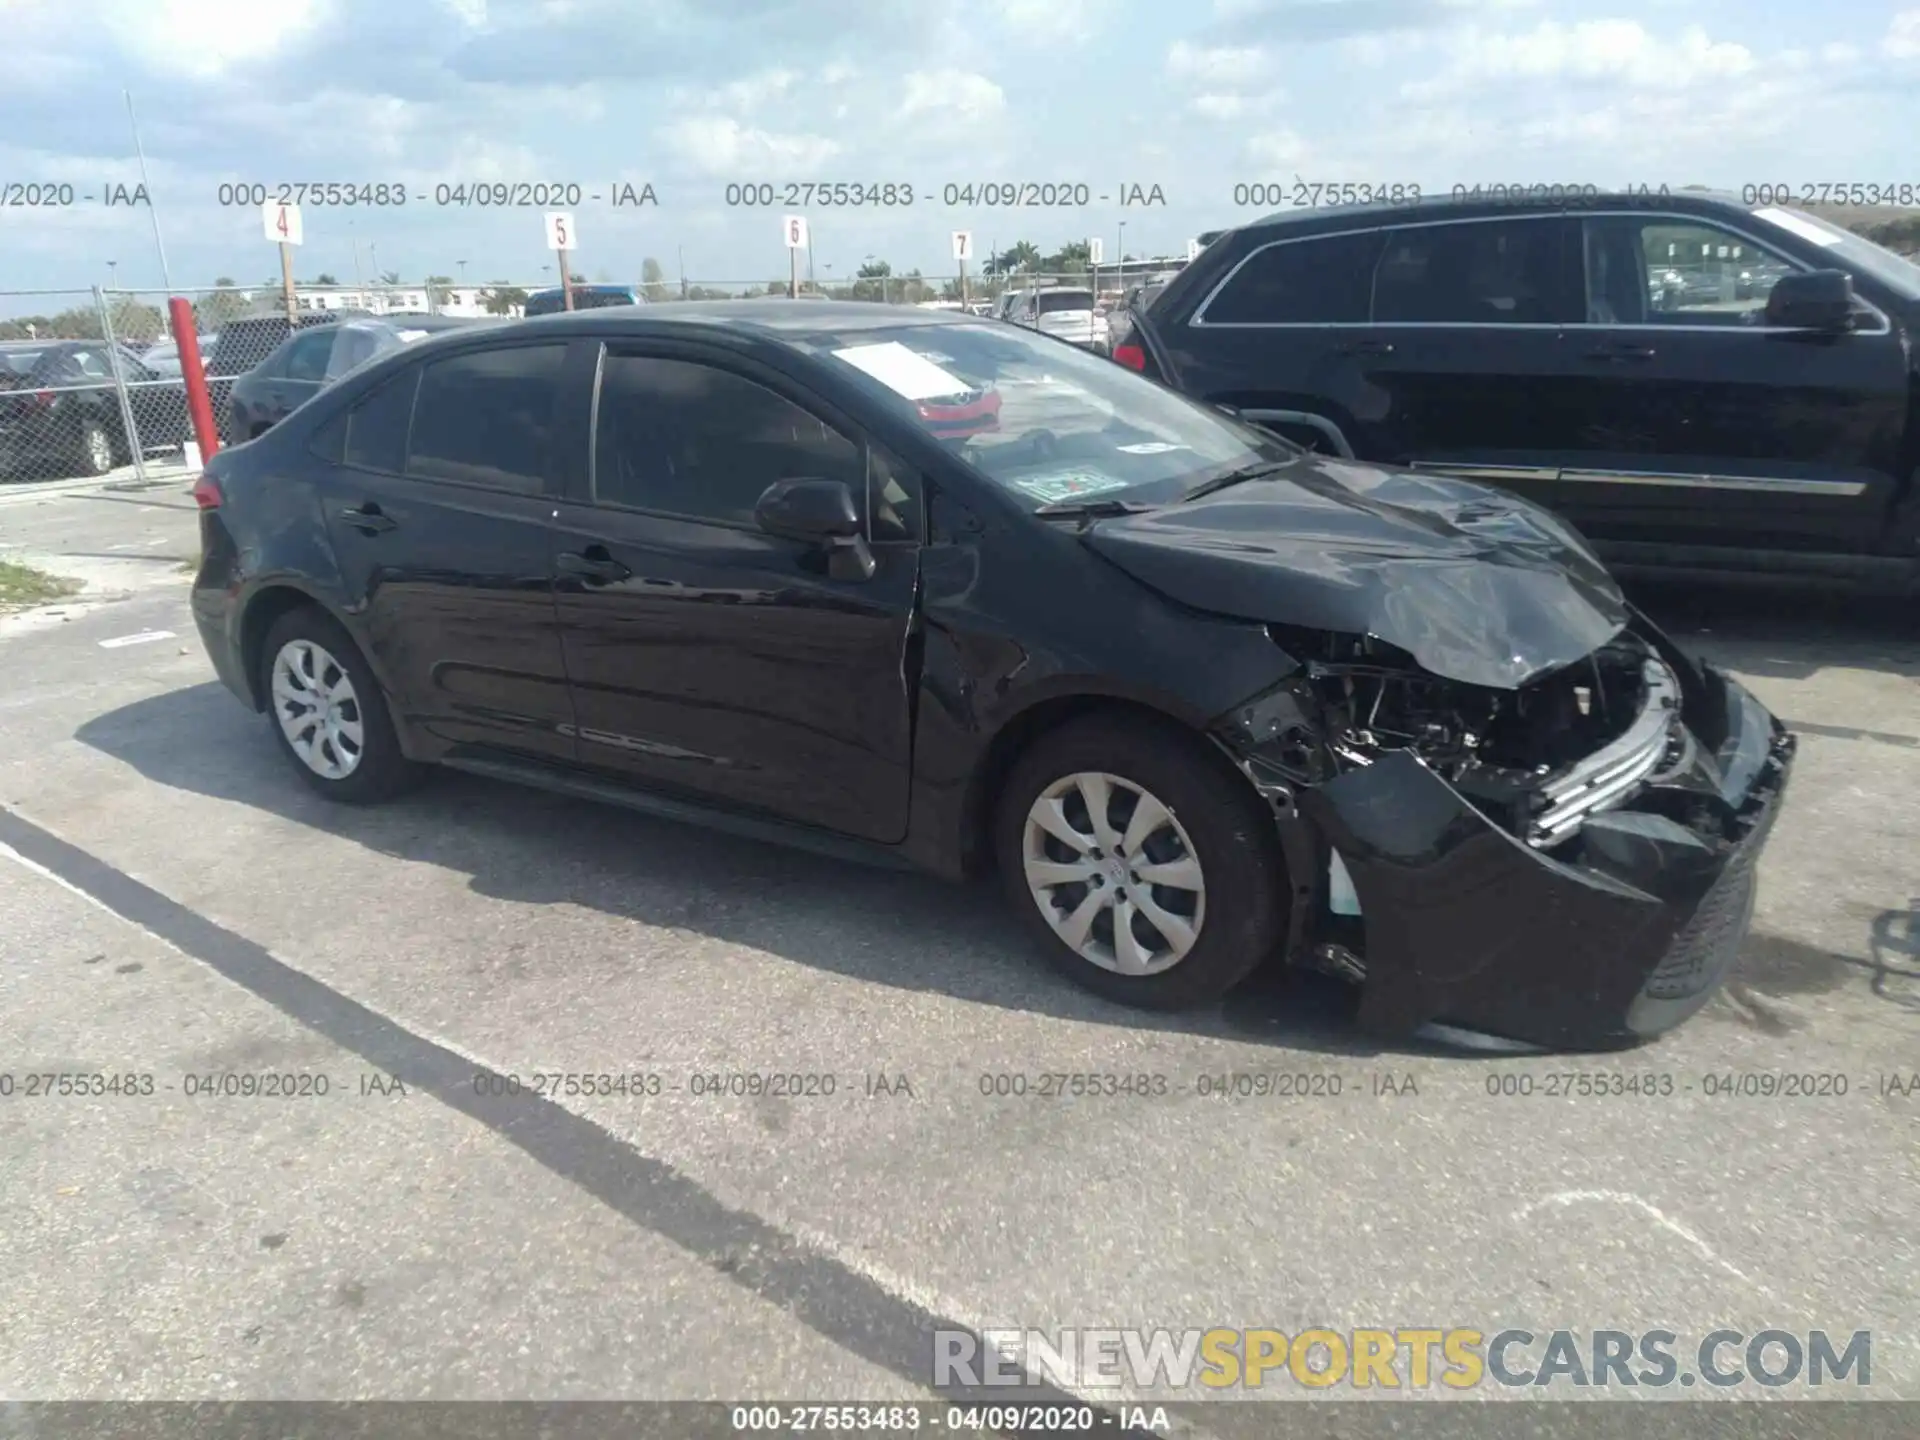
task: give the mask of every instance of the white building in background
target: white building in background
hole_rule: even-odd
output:
[[[427,286],[324,287],[295,285],[295,302],[299,309],[308,311],[355,310],[380,315],[396,313],[433,313],[457,317],[485,316],[485,287],[456,285],[443,288],[444,301],[432,305]]]

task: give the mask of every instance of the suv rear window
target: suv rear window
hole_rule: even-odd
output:
[[[1351,324],[1368,322],[1373,264],[1385,241],[1379,231],[1284,241],[1253,252],[1230,277],[1221,291],[1203,307],[1202,324]]]
[[[1038,313],[1044,314],[1071,311],[1089,310],[1093,308],[1093,296],[1091,291],[1068,290],[1042,293],[1039,297]]]

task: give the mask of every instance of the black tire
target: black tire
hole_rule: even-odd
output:
[[[1149,1010],[1179,1010],[1211,1003],[1226,995],[1280,948],[1287,930],[1291,892],[1272,812],[1248,784],[1198,738],[1177,725],[1115,714],[1076,720],[1042,737],[1017,761],[1002,788],[996,808],[994,851],[1007,898],[1051,963],[1073,981],[1112,1001]],[[1190,950],[1169,968],[1150,975],[1125,975],[1084,958],[1055,932],[1028,886],[1023,862],[1025,826],[1031,806],[1056,782],[1080,772],[1100,772],[1122,779],[1156,797],[1178,820],[1201,867],[1206,900],[1199,930]]]
[[[96,477],[110,473],[114,466],[114,459],[119,450],[111,430],[103,423],[90,417],[81,418],[75,437],[72,461],[77,476]],[[104,447],[108,463],[103,467],[95,462],[95,442],[96,436]]]
[[[258,662],[260,691],[265,698],[268,724],[286,759],[314,790],[332,800],[353,804],[374,804],[394,798],[420,783],[427,768],[407,759],[401,751],[385,695],[355,642],[339,623],[316,606],[301,606],[280,616],[271,626],[262,645]],[[325,651],[345,673],[351,685],[362,737],[359,759],[345,776],[333,779],[314,770],[295,749],[281,725],[273,688],[274,662],[286,645],[305,640]]]

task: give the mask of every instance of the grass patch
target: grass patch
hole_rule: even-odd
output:
[[[44,604],[71,596],[82,588],[79,582],[50,574],[28,566],[0,560],[0,608],[12,609]]]

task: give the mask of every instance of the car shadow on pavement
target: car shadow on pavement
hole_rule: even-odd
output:
[[[1382,1044],[1354,1028],[1355,992],[1341,982],[1272,965],[1220,1005],[1177,1016],[1138,1012],[1091,997],[1046,969],[988,881],[956,886],[920,874],[876,869],[452,771],[437,771],[422,789],[390,804],[364,809],[329,803],[300,783],[259,717],[243,710],[220,684],[210,682],[139,701],[84,723],[75,737],[159,784],[249,806],[403,860],[465,873],[475,893],[512,902],[585,906],[648,926],[684,929],[863,981],[1096,1024],[1190,1034],[1354,1057],[1401,1055],[1445,1059],[1461,1052],[1419,1042]]]
[[[1384,1043],[1356,1029],[1357,991],[1335,980],[1270,964],[1220,1005],[1174,1016],[1137,1012],[1085,994],[1046,968],[988,880],[957,886],[918,874],[885,871],[451,771],[436,772],[422,789],[387,805],[364,809],[328,803],[299,782],[260,718],[241,709],[221,685],[210,682],[136,702],[84,723],[76,738],[158,784],[245,805],[396,858],[464,873],[475,893],[521,904],[573,904],[653,927],[684,929],[859,980],[1083,1022],[1364,1058],[1389,1055],[1468,1062],[1481,1057],[1426,1040]],[[1734,980],[1705,1013],[1773,1035],[1796,1027],[1771,1001],[1835,989],[1866,968],[1884,978],[1898,968],[1756,933]]]
[[[1846,594],[1643,581],[1629,588],[1630,599],[1689,652],[1703,652],[1717,663],[1754,676],[1782,679],[1808,679],[1830,668],[1845,668],[1920,679],[1920,605]]]

